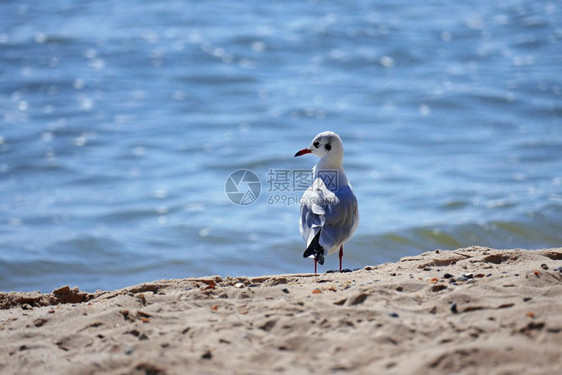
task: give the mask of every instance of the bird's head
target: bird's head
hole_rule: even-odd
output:
[[[296,153],[295,157],[304,155],[310,153],[315,155],[321,158],[327,158],[337,160],[341,160],[343,157],[343,147],[342,142],[340,138],[336,133],[329,131],[325,131],[315,136],[309,147],[301,150]]]

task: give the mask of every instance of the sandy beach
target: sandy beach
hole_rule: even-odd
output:
[[[256,277],[213,277],[155,281],[118,290],[86,293],[75,288],[61,287],[50,294],[30,293],[0,293],[0,373],[19,374],[183,374],[187,373],[224,374],[304,373],[477,374],[562,374],[562,249],[528,250],[497,250],[477,247],[456,250],[438,250],[347,273],[297,274]]]

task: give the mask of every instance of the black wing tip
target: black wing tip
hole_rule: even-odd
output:
[[[310,244],[305,251],[303,255],[303,258],[307,258],[311,256],[313,256],[322,266],[324,263],[324,249],[319,243],[319,239],[321,231],[322,230],[320,230],[313,239]]]

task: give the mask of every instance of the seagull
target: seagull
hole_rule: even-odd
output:
[[[313,169],[312,185],[305,191],[301,200],[300,220],[299,225],[301,235],[307,247],[303,255],[304,258],[314,258],[314,273],[317,273],[317,263],[324,264],[324,255],[328,255],[339,249],[339,267],[342,272],[343,244],[354,234],[359,222],[359,218],[357,200],[353,192],[343,168],[343,145],[341,139],[335,132],[325,131],[315,137],[309,147],[296,152],[295,157],[301,156],[309,153],[321,158]]]

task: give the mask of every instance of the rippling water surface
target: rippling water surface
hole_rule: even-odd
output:
[[[302,2],[134,2],[8,1],[0,4],[0,290],[51,290],[66,283],[88,290],[115,288],[155,279],[210,275],[249,275],[312,271],[311,260],[302,259],[303,243],[298,232],[298,204],[273,203],[280,191],[269,191],[268,171],[311,168],[315,157],[292,158],[321,130],[337,130],[344,140],[346,169],[360,203],[361,224],[346,251],[345,266],[354,267],[390,261],[430,249],[480,245],[502,248],[536,248],[562,245],[562,9],[558,2],[510,1],[421,2],[412,1]],[[262,195],[250,206],[235,206],[226,197],[224,183],[230,172],[242,168],[252,169],[262,180]],[[338,258],[331,255],[323,269],[335,268]],[[282,192],[288,199],[298,197],[301,192]]]

